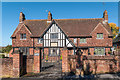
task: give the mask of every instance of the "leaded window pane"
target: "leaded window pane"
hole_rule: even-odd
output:
[[[80,38],[80,43],[86,43],[86,38]]]
[[[102,39],[103,37],[103,33],[97,33],[97,37],[98,39]]]
[[[95,55],[104,55],[105,52],[103,47],[99,47],[94,49]]]
[[[58,33],[51,33],[50,36],[51,39],[57,39],[58,37]]]
[[[20,39],[26,39],[26,34],[20,34]]]

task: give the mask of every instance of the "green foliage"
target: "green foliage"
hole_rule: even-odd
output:
[[[48,61],[48,56],[46,56],[46,61]]]
[[[117,27],[115,23],[109,23],[109,25],[113,35],[113,38],[117,37],[115,36],[118,35],[119,29],[118,25]]]
[[[4,54],[0,54],[0,58],[4,58],[6,56]]]
[[[12,45],[7,45],[6,47],[2,47],[0,50],[1,53],[9,53],[12,48]]]
[[[108,54],[111,54],[112,52],[113,51],[108,51]]]
[[[60,57],[60,60],[62,60],[62,54]]]

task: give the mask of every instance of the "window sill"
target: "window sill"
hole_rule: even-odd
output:
[[[22,40],[27,40],[25,39],[19,39]]]
[[[43,44],[41,43],[36,43],[39,44]]]
[[[101,55],[98,55],[94,54],[94,56],[107,56],[105,54]]]
[[[79,43],[85,44],[88,42],[81,42]]]

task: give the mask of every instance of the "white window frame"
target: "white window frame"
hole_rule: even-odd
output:
[[[23,36],[27,34],[25,33],[21,33],[20,36],[20,40],[26,40],[26,35],[25,37]],[[22,36],[22,37],[21,38],[21,36]]]
[[[77,38],[75,38],[73,39],[74,43],[77,43]]]
[[[80,43],[87,43],[86,38],[80,38]],[[85,42],[81,42],[81,39],[85,39]]]
[[[103,39],[103,33],[98,33],[97,34],[97,38],[95,39]],[[100,37],[98,37],[98,34],[100,36],[102,34],[102,38]]]
[[[104,54],[96,54],[96,53],[93,55],[98,56],[105,56],[105,47],[95,47],[94,49],[94,53],[96,48],[97,48],[101,49],[99,48],[103,48],[104,50]]]

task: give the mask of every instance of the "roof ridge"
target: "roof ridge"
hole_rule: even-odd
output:
[[[31,19],[29,20],[24,20],[27,21],[43,21],[48,19]]]
[[[102,18],[81,18],[79,19],[52,19],[55,20],[88,20],[89,19],[93,20],[100,19],[104,19]]]

